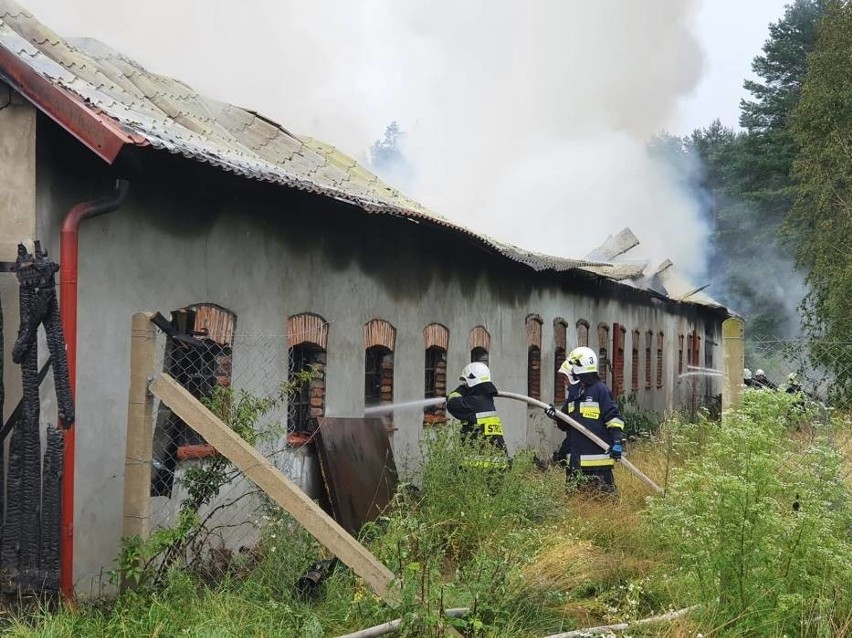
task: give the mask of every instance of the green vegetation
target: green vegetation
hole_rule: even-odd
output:
[[[724,423],[667,421],[653,438],[630,449],[632,460],[667,489],[666,498],[650,497],[644,485],[618,470],[619,497],[601,498],[567,491],[561,471],[537,472],[531,452],[519,452],[505,476],[462,464],[471,451],[454,428],[435,429],[423,446],[425,461],[419,473],[401,486],[390,510],[362,531],[362,540],[398,576],[403,600],[393,607],[383,602],[344,566],[333,571],[317,596],[305,599],[292,586],[312,563],[329,555],[284,513],[271,509],[259,544],[243,554],[221,561],[211,555],[206,565],[174,565],[159,583],[149,582],[109,603],[22,613],[4,629],[9,636],[336,636],[401,617],[401,636],[442,636],[450,623],[467,636],[540,636],[604,623],[628,621],[695,604],[701,606],[689,616],[670,623],[631,630],[631,636],[716,636],[847,635],[852,629],[852,558],[850,486],[842,468],[850,455],[851,420],[838,417],[821,424],[789,394],[748,391],[743,408]],[[467,617],[446,621],[439,610],[452,607],[470,607]]]
[[[819,26],[816,48],[809,60],[807,75],[792,120],[792,135],[799,150],[792,175],[797,179],[796,202],[785,224],[788,235],[796,245],[798,264],[808,272],[809,294],[804,305],[805,326],[812,340],[811,351],[817,363],[835,372],[836,380],[833,390],[835,398],[852,402],[852,315],[849,311],[849,300],[852,295],[852,4],[848,2],[831,2],[829,10]],[[845,348],[836,348],[833,344],[844,344]]]

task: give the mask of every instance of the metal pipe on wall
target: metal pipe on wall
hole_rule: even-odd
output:
[[[72,400],[76,400],[77,307],[77,292],[79,237],[79,226],[84,219],[110,213],[118,209],[125,201],[130,183],[125,180],[117,180],[113,193],[98,199],[79,203],[69,210],[63,218],[60,237],[60,312],[64,336],[66,341],[70,384]],[[67,600],[73,599],[74,486],[75,472],[75,422],[59,423],[63,429],[64,445],[62,485],[62,523],[60,577],[60,591]]]

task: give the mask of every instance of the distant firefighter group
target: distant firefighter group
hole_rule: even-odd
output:
[[[751,369],[745,368],[743,372],[743,382],[746,388],[777,390],[780,388],[777,385],[768,379],[763,369],[758,369],[753,375]],[[802,392],[802,388],[797,373],[793,372],[788,375],[787,383],[783,390],[792,394]]]

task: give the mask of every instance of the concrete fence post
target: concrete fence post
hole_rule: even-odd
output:
[[[148,388],[149,379],[154,375],[156,328],[151,321],[152,313],[135,313],[132,319],[130,365],[130,374],[124,484],[123,519],[122,535],[126,538],[137,536],[146,539],[150,534],[151,482],[154,426],[153,419],[153,397]]]
[[[722,322],[722,343],[723,365],[722,394],[722,411],[723,417],[726,412],[740,406],[743,388],[744,348],[744,321],[738,318],[729,318]]]

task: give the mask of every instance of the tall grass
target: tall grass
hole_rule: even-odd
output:
[[[331,556],[286,515],[276,515],[247,562],[199,572],[171,570],[161,588],[126,593],[113,602],[53,612],[43,607],[20,615],[1,628],[12,637],[47,636],[335,636],[398,618],[404,620],[398,636],[444,636],[447,623],[440,610],[450,607],[470,607],[468,617],[451,622],[467,636],[535,637],[594,625],[632,620],[701,602],[700,612],[672,623],[631,630],[631,636],[713,636],[850,635],[852,613],[845,584],[851,581],[849,536],[849,423],[837,418],[832,425],[804,426],[801,418],[789,419],[790,401],[773,393],[750,393],[742,410],[722,424],[704,420],[694,423],[667,420],[654,439],[631,445],[630,458],[668,491],[664,498],[650,495],[647,487],[617,466],[618,496],[602,499],[567,489],[562,470],[537,471],[531,451],[518,451],[505,472],[469,467],[466,460],[492,451],[461,440],[457,427],[437,428],[423,441],[423,466],[404,483],[384,516],[363,529],[360,539],[396,574],[402,601],[391,606],[374,595],[362,580],[341,565],[326,581],[319,596],[305,600],[292,587],[313,561]]]
[[[810,426],[810,434],[788,430],[794,405],[794,399],[782,393],[746,392],[742,409],[728,417],[699,444],[692,424],[669,423],[670,434],[688,462],[675,468],[667,499],[655,499],[647,516],[672,551],[680,580],[693,598],[704,603],[706,622],[716,624],[720,635],[779,635],[828,636],[848,625],[852,607],[849,584],[852,580],[852,505],[844,474],[844,450],[835,442],[849,436],[848,424],[838,419],[831,424]]]

